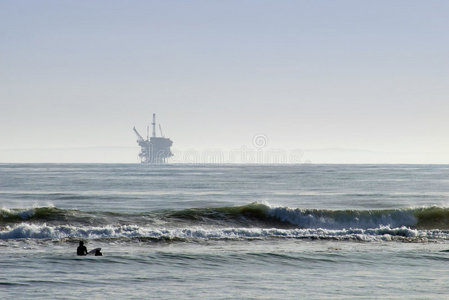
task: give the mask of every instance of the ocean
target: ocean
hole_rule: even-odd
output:
[[[172,164],[160,165],[118,164],[0,164],[0,299],[7,299],[207,299],[448,299],[449,288],[449,165],[317,165],[313,164],[281,165]],[[102,247],[103,256],[76,256],[76,249],[81,239],[89,249]]]

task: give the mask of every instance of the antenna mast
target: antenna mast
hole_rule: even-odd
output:
[[[153,129],[152,133],[152,137],[156,137],[156,131],[155,127],[156,123],[156,118],[155,113],[153,113],[153,117],[152,128]]]

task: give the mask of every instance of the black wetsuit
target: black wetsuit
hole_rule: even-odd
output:
[[[88,251],[87,253],[87,249],[84,245],[80,245],[77,249],[77,255],[82,256],[87,255]]]

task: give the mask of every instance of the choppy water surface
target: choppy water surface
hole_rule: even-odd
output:
[[[27,298],[107,298],[111,297],[172,299],[177,298],[310,298],[445,298],[448,292],[449,234],[449,166],[387,165],[165,165],[158,166],[74,164],[0,164],[0,296]],[[76,257],[75,252],[79,240],[84,240],[89,249],[101,246],[104,256]]]

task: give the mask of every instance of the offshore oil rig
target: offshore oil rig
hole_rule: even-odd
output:
[[[159,129],[161,134],[161,138],[156,136],[156,116],[153,112],[152,132],[152,136],[149,138],[149,126],[147,126],[147,137],[145,140],[138,132],[135,127],[133,129],[138,138],[137,142],[141,149],[139,156],[141,163],[158,164],[165,163],[167,158],[174,156],[170,148],[173,143],[169,138],[165,138],[162,131],[161,125],[159,123]]]

